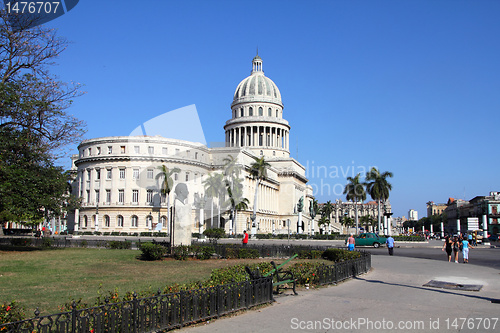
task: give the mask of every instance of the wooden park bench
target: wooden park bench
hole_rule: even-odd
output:
[[[291,289],[293,290],[294,295],[297,295],[296,289],[296,280],[293,275],[292,271],[285,271],[281,269],[287,263],[298,256],[297,253],[291,257],[281,264],[277,266],[275,262],[271,261],[273,268],[271,271],[263,275],[261,275],[259,270],[253,271],[252,272],[248,266],[244,267],[251,279],[256,279],[262,277],[273,276],[273,287],[276,287],[276,294],[278,294],[280,289],[290,289],[290,285],[292,285]]]

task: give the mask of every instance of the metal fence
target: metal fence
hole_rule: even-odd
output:
[[[77,309],[74,303],[72,311],[44,316],[39,316],[27,320],[0,325],[0,332],[16,332],[28,333],[37,332],[42,333],[61,332],[82,333],[121,332],[125,333],[130,332],[136,333],[155,332],[174,329],[189,324],[221,316],[233,312],[273,301],[272,288],[272,277],[268,277],[243,282],[220,285],[212,287],[142,298],[135,298],[130,301],[115,303],[110,303],[100,306],[83,309]]]
[[[334,284],[367,272],[371,269],[371,253],[361,252],[361,258],[346,261],[337,263],[333,265],[324,266],[320,266],[317,273],[319,284]]]

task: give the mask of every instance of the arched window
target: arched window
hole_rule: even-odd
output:
[[[271,117],[272,116],[272,112],[271,108],[268,108],[268,116]]]
[[[123,216],[119,215],[117,217],[117,227],[123,227]]]
[[[162,227],[165,227],[166,225],[166,216],[162,215],[164,216],[161,216],[161,220],[160,220],[162,224]]]
[[[280,111],[276,110],[276,117],[279,117],[279,112]]]
[[[88,226],[88,218],[85,214],[84,219],[84,227],[87,228]]]
[[[138,217],[134,215],[131,218],[131,227],[137,227],[138,225]]]
[[[253,109],[251,106],[249,109],[249,116],[253,116]]]
[[[146,218],[146,228],[148,228],[152,227],[152,223],[153,219],[151,215],[148,215]]]
[[[263,116],[263,108],[261,107],[259,107],[259,116]]]
[[[110,217],[108,215],[104,215],[104,227],[110,227]]]
[[[242,107],[240,110],[240,116],[243,117],[244,115],[244,110]]]

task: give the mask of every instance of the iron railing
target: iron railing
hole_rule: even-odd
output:
[[[83,309],[77,309],[75,302],[71,311],[45,316],[37,316],[31,319],[0,325],[0,332],[13,333],[49,333],[56,332],[87,333],[116,332],[131,333],[155,332],[174,329],[189,324],[217,317],[233,312],[273,301],[272,286],[272,277],[267,277],[237,283],[233,283],[200,289],[183,291],[143,298],[134,297],[132,300],[118,303],[108,303],[104,305]]]

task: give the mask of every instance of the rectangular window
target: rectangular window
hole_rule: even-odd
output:
[[[87,201],[86,199],[87,203],[90,203],[90,190],[88,190],[86,191]]]
[[[134,152],[137,154],[141,153],[140,152],[140,147],[138,146],[134,146]]]
[[[189,174],[190,173],[186,172],[185,179],[186,182],[189,181]]]
[[[168,153],[168,148],[167,147],[163,147],[162,149],[162,153],[163,155],[167,155]]]
[[[138,225],[138,217],[134,215],[131,220],[132,220],[131,225],[131,227],[137,227]]]
[[[195,159],[198,159],[198,152],[195,152]]]
[[[112,154],[112,146],[108,146],[107,148],[108,150],[108,154]]]
[[[154,153],[154,147],[153,146],[149,146],[148,149],[148,154],[153,155]]]
[[[124,154],[126,152],[125,147],[126,146],[122,146],[120,147],[121,149],[121,153]]]
[[[107,169],[107,177],[108,181],[110,179],[112,179],[112,169]]]
[[[119,170],[119,178],[121,179],[125,179],[125,170],[126,169],[122,168],[120,169]]]
[[[194,182],[196,183],[197,182],[198,174],[196,173],[194,173]]]
[[[175,150],[175,154],[178,155],[179,155],[180,151],[180,149],[176,148]]]
[[[139,179],[139,169],[133,169],[133,179]]]
[[[174,176],[174,180],[177,181],[178,179],[178,173],[175,173]]]
[[[101,176],[101,171],[100,169],[96,169],[96,180],[100,180],[101,179],[100,174]]]
[[[153,199],[153,190],[147,190],[147,201],[148,203],[152,203]]]
[[[92,148],[88,148],[89,157],[90,156],[92,155]]]
[[[87,170],[87,180],[90,181],[91,179],[91,170]]]
[[[108,203],[108,205],[111,201],[111,191],[110,189],[106,189],[106,203]]]
[[[100,194],[99,190],[95,190],[95,202],[98,203],[99,203],[100,198]]]
[[[153,169],[148,169],[147,172],[147,178],[149,179],[153,179],[153,171],[154,173]]]
[[[121,188],[118,192],[118,202],[123,204],[124,202],[124,190],[122,189]]]
[[[97,147],[97,155],[100,155],[101,153],[101,148],[99,147]]]
[[[132,193],[132,202],[134,203],[138,203],[139,199],[139,191],[137,190],[133,190]]]
[[[123,218],[120,214],[120,216],[118,216],[117,221],[117,223],[118,227],[123,227]]]

